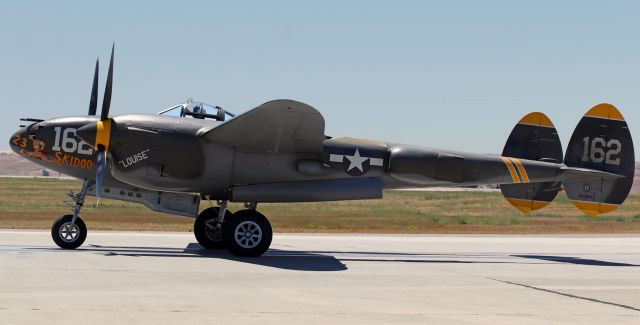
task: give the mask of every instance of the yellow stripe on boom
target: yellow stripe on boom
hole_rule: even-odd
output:
[[[501,157],[501,158],[507,167],[514,183],[520,183],[520,181],[517,175],[514,167],[509,159],[505,157]]]
[[[518,169],[519,172],[522,177],[522,181],[525,183],[529,183],[529,179],[525,169],[521,162],[516,158],[510,158],[515,164]]]

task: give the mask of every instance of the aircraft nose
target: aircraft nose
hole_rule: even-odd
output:
[[[40,123],[34,121],[36,120],[29,119],[28,122],[36,122],[25,126],[21,126],[11,137],[9,141],[10,148],[15,152],[19,154],[25,154],[26,151],[32,149],[32,142],[34,138],[35,133],[40,127]]]
[[[15,152],[19,154],[21,151],[21,149],[25,148],[28,140],[26,136],[26,128],[21,128],[12,135],[9,141],[10,148]]]

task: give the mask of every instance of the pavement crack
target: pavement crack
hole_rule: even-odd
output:
[[[549,289],[546,289],[529,285],[503,280],[498,279],[489,277],[485,277],[488,279],[503,283],[519,286],[535,290],[551,293],[571,298],[579,299],[587,301],[609,305],[627,309],[640,312],[640,308],[637,308],[632,306],[601,300],[593,298],[580,296],[553,290]]]

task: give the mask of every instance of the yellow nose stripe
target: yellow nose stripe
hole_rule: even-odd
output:
[[[515,169],[513,165],[509,159],[505,157],[501,157],[501,158],[507,167],[514,183],[520,183],[520,181],[516,173]]]
[[[106,152],[109,148],[111,129],[111,119],[102,120],[97,122],[97,127],[95,145],[96,149],[100,145],[104,146]]]
[[[525,169],[521,162],[516,158],[511,158],[515,164],[519,172],[522,177],[522,181],[525,183],[529,183],[529,179]]]

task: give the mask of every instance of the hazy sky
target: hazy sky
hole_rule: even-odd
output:
[[[191,97],[216,104],[238,114],[272,99],[285,98],[306,102],[324,113],[328,136],[349,136],[485,153],[500,153],[507,137],[517,120],[530,111],[544,111],[555,123],[564,146],[579,119],[592,105],[607,101],[619,107],[628,122],[637,145],[640,132],[640,1],[320,1],[121,1],[41,1],[5,1],[0,6],[0,103],[1,150],[7,149],[10,136],[19,124],[18,117],[50,118],[56,116],[87,114],[94,62],[97,55],[102,58],[101,91],[102,95],[112,40],[116,42],[116,62],[111,115],[137,112],[153,113]]]

